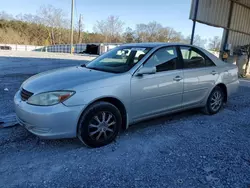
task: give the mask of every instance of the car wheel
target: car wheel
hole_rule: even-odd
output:
[[[207,101],[206,105],[203,110],[204,113],[207,114],[212,115],[218,113],[222,107],[224,103],[224,99],[225,95],[223,91],[220,87],[216,86],[210,94]]]
[[[119,132],[122,122],[122,117],[119,110],[118,111],[117,107],[107,102],[97,102],[92,105],[84,112],[79,121],[78,128],[78,138],[86,145],[90,147],[100,147],[108,144],[115,140]]]

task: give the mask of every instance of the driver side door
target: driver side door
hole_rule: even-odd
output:
[[[151,55],[149,59],[145,62],[143,66],[148,67],[156,67],[156,74],[146,74],[139,76],[134,74],[131,79],[131,114],[133,121],[135,121],[147,118],[151,116],[159,115],[168,111],[178,109],[182,107],[183,83],[183,72],[181,62],[175,46],[165,47],[159,49]]]

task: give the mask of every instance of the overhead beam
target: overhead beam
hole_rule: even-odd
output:
[[[220,28],[227,29],[231,31],[232,31],[243,34],[248,35],[250,36],[250,33],[247,33],[236,29],[232,29],[227,27],[223,27],[215,24],[211,24],[198,20],[196,20],[197,22],[211,26]]]
[[[242,6],[248,9],[250,9],[250,6],[245,5],[247,4],[242,3],[237,0],[230,0],[230,1]]]

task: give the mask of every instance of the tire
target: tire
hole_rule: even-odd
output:
[[[120,130],[122,122],[122,117],[120,112],[118,108],[112,104],[107,102],[97,102],[92,105],[86,109],[86,110],[82,115],[79,121],[78,126],[78,137],[82,143],[83,143],[89,147],[93,147],[94,148],[103,146],[108,144],[114,141],[116,138]]]
[[[222,89],[218,86],[216,86],[212,91],[209,96],[207,100],[206,106],[204,107],[202,111],[206,114],[208,115],[212,115],[218,113],[223,106],[225,99],[224,101],[225,95],[225,94]],[[217,95],[217,104],[215,101]],[[215,105],[216,104],[218,105]]]

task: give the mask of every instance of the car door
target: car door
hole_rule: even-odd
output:
[[[176,47],[173,46],[169,47],[164,47],[159,49],[149,57],[149,59],[141,66],[150,67],[156,67],[156,74],[146,74],[138,76],[139,75],[134,74],[131,79],[131,115],[133,120],[143,119],[151,115],[152,116],[171,110],[181,108],[182,103],[183,83],[183,72],[181,68],[181,61],[177,53]]]
[[[182,55],[183,63],[184,88],[183,99],[183,107],[193,105],[197,105],[203,101],[211,90],[212,87],[214,87],[215,83],[218,78],[219,75],[217,71],[216,72],[216,67],[214,63],[202,52],[198,49],[194,47],[186,46],[180,46],[180,50]]]

